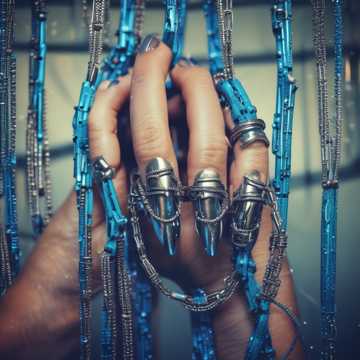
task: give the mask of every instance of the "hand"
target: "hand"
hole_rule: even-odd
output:
[[[179,123],[180,127],[187,127],[189,132],[187,163],[187,167],[179,166],[176,158],[169,128],[169,118],[165,86],[171,60],[171,51],[155,38],[151,39],[147,38],[148,43],[141,47],[147,50],[137,56],[131,79],[130,116],[131,134],[135,156],[139,171],[144,181],[146,164],[155,157],[162,157],[170,162],[176,174],[184,184],[192,185],[197,172],[209,168],[216,170],[224,184],[228,185],[231,192],[238,188],[244,176],[254,170],[258,170],[262,181],[266,182],[268,174],[268,149],[261,143],[255,143],[243,150],[236,144],[234,150],[234,158],[229,174],[227,167],[228,147],[225,136],[224,116],[229,127],[233,126],[229,113],[223,114],[211,76],[207,70],[182,62],[169,72],[173,82],[180,92],[186,109],[186,123]],[[193,208],[191,204],[187,203],[182,206],[181,217],[181,236],[177,243],[175,256],[169,256],[158,240],[154,235],[145,239],[147,248],[154,265],[162,275],[170,278],[179,284],[187,293],[199,287],[209,291],[222,288],[224,277],[230,273],[232,268],[230,243],[223,241],[220,245],[217,256],[213,257],[206,255],[202,244],[195,231]],[[117,124],[117,115],[129,94],[130,77],[120,78],[119,84],[109,87],[105,82],[97,94],[90,118],[89,129],[91,156],[95,158],[101,155],[116,169],[115,184],[123,211],[126,212],[128,180],[125,167],[121,160],[121,145],[116,134]],[[253,320],[247,309],[246,301],[241,293],[237,293],[232,299],[214,311],[213,321],[215,330],[217,349],[222,359],[238,358],[244,351],[253,326]],[[253,253],[258,268],[257,279],[261,281],[268,255],[268,240],[271,229],[270,212],[264,209],[261,231]],[[292,338],[293,332],[287,318],[276,309],[272,309],[270,325],[277,324],[278,333],[273,342],[279,353],[285,351]],[[282,273],[283,287],[277,299],[295,307],[290,274],[286,265]],[[146,235],[152,232],[148,229]]]
[[[137,164],[142,175],[148,160],[158,156],[168,160],[183,183],[192,184],[197,173],[207,167],[216,170],[231,192],[238,188],[244,175],[258,169],[264,182],[267,177],[267,149],[260,143],[256,143],[243,150],[236,144],[234,151],[234,160],[228,173],[227,165],[228,150],[225,135],[223,114],[210,75],[206,70],[184,63],[176,66],[169,74],[182,95],[167,102],[164,84],[171,60],[170,50],[156,39],[148,39],[142,46],[143,51],[137,56],[132,75],[121,78],[119,83],[109,87],[109,83],[103,83],[98,90],[89,121],[90,150],[92,158],[102,155],[116,170],[114,184],[124,213],[127,213],[126,200],[128,189],[128,170],[121,158],[122,145],[117,138],[117,115],[130,96],[130,115],[131,135]],[[0,323],[9,324],[0,328],[0,353],[4,359],[60,359],[78,356],[79,346],[79,309],[77,212],[75,192],[72,192],[53,218],[38,242],[15,283],[0,301]],[[145,240],[154,264],[164,276],[170,277],[188,292],[200,287],[208,291],[219,288],[225,275],[232,270],[230,245],[223,240],[218,250],[218,255],[212,258],[206,255],[203,246],[195,233],[193,211],[189,203],[182,208],[181,221],[181,236],[177,244],[176,255],[170,258],[155,237]],[[240,290],[226,303],[217,308],[212,314],[218,358],[223,360],[238,359],[244,353],[253,325],[253,320],[247,309],[243,294]],[[100,290],[100,255],[103,250],[106,237],[103,206],[95,190],[93,221],[94,288]],[[189,132],[189,148],[186,167],[177,163],[169,130],[168,114],[173,115],[180,128],[184,128],[185,124],[181,122],[182,100],[185,104],[187,125]],[[275,309],[271,309],[270,328],[274,345],[280,355],[286,349],[293,336],[293,330],[287,318]],[[269,212],[264,210],[260,234],[253,253],[257,266],[257,277],[261,280],[267,258],[268,239],[271,226]],[[278,300],[296,310],[292,281],[288,268],[284,266]],[[302,352],[299,346],[292,358],[300,360]],[[226,123],[231,127],[232,123],[229,114],[225,112]]]

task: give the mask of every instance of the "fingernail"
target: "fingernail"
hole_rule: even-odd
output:
[[[157,34],[153,33],[146,36],[143,40],[139,48],[139,53],[146,53],[151,51],[155,49],[159,46],[160,42],[160,40]]]
[[[191,59],[190,58],[182,57],[181,57],[178,62],[178,65],[182,67],[191,67],[195,65]]]
[[[221,181],[217,172],[211,169],[206,169],[199,172],[196,177],[194,182],[194,186],[196,189],[193,194],[193,204],[196,216],[196,229],[207,253],[210,256],[215,256],[218,243],[222,235],[223,228],[222,217],[217,222],[212,220],[220,216],[223,211],[223,207],[225,199],[225,188]]]
[[[179,209],[178,199],[174,191],[177,187],[177,183],[175,175],[170,163],[159,157],[149,161],[146,167],[146,188],[148,195],[150,204],[156,216],[166,220],[175,219],[171,221],[160,221],[151,216],[151,222],[156,235],[163,246],[167,248],[169,255],[174,255],[175,253],[176,242],[180,235],[180,223],[179,216],[175,215],[178,213]]]

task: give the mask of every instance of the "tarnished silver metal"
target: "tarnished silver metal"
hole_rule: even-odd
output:
[[[132,232],[132,237],[135,243],[140,262],[147,276],[154,286],[158,289],[167,297],[173,300],[181,302],[185,308],[191,311],[208,311],[227,301],[232,296],[239,285],[240,282],[237,271],[232,271],[229,275],[224,278],[224,284],[223,288],[204,295],[199,302],[198,297],[172,291],[165,286],[158,272],[149,259],[147,255],[140,226],[140,222],[138,212],[142,205],[146,207],[143,203],[144,198],[139,192],[139,182],[137,181],[131,184],[131,190],[128,205],[130,216],[130,221]]]
[[[269,144],[269,141],[264,131],[265,127],[265,122],[260,119],[255,119],[257,120],[248,121],[238,124],[231,130],[230,142],[233,147],[238,140],[242,149],[256,141],[260,141],[264,143],[268,148]]]
[[[113,178],[115,174],[115,170],[108,163],[104,158],[103,156],[99,156],[94,160],[93,165],[94,173],[96,180],[101,181],[108,179],[112,179]]]
[[[196,177],[193,186],[191,186],[188,193],[191,200],[192,200],[195,212],[196,225],[196,229],[204,245],[206,251],[209,256],[214,256],[215,254],[217,245],[222,235],[223,228],[223,224],[222,220],[228,208],[228,196],[225,187],[222,183],[218,173],[211,169],[206,169],[199,172]]]
[[[266,185],[260,181],[260,175],[258,171],[254,171],[244,177],[243,183],[238,190],[234,193],[233,206],[232,237],[232,241],[235,246],[242,248],[247,246],[251,243],[254,244],[257,238],[260,226],[262,209],[266,199],[267,189]]]
[[[117,298],[121,314],[121,331],[120,331],[122,339],[122,360],[134,360],[134,345],[135,341],[134,337],[133,316],[133,311],[131,299],[131,281],[127,271],[129,271],[126,264],[125,245],[125,238],[118,238],[117,241],[116,267],[117,285]]]
[[[184,192],[181,188],[176,179],[170,164],[161,158],[157,158],[150,161],[147,168],[146,175],[147,189],[145,190],[139,175],[135,173],[132,178],[128,200],[128,206],[130,217],[130,222],[132,233],[132,238],[135,242],[136,248],[140,262],[147,276],[154,286],[169,298],[180,302],[188,309],[192,311],[208,311],[227,301],[234,293],[240,282],[237,271],[233,270],[229,275],[224,278],[224,284],[223,288],[203,295],[200,299],[198,295],[194,296],[171,291],[163,282],[158,272],[151,262],[147,255],[140,225],[140,221],[139,214],[145,211],[153,220],[165,225],[171,226],[175,219],[179,222],[181,198],[184,196]],[[177,209],[174,211],[158,211],[165,207],[169,198],[169,192],[173,193],[172,197],[174,198],[170,204],[170,209]],[[212,177],[213,181],[218,181],[218,178]],[[223,216],[221,213],[227,210],[220,211],[219,216]],[[164,230],[158,226],[161,226],[156,224],[162,232]],[[174,231],[180,231],[180,226]],[[167,216],[167,219],[158,215]],[[160,207],[159,201],[163,201]],[[166,176],[170,178],[161,179]],[[154,199],[150,200],[153,195]]]
[[[158,157],[149,161],[145,170],[145,193],[149,207],[144,204],[150,216],[152,225],[157,236],[160,241],[167,248],[169,255],[174,255],[176,243],[180,235],[180,214],[179,210],[180,202],[179,194],[180,188],[172,167],[170,163],[164,159]]]
[[[232,44],[233,20],[233,7],[232,0],[216,0],[216,4],[218,19],[219,34],[221,39],[223,55],[224,71],[222,75],[225,79],[233,79],[233,67]]]
[[[266,193],[266,204],[271,208],[272,226],[272,233],[270,239],[270,245],[269,247],[270,253],[263,280],[262,293],[263,297],[274,300],[276,297],[281,284],[280,275],[287,245],[288,236],[286,231],[281,227],[281,218],[277,203],[276,196],[272,188],[267,188]]]

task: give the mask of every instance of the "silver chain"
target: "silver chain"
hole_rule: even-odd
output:
[[[225,5],[223,0],[216,0],[216,4],[218,21],[219,34],[221,41],[222,45],[223,59],[224,67],[224,71],[223,75],[225,79],[233,79],[233,66],[232,43],[233,21],[233,11],[232,0],[225,0]]]
[[[329,98],[327,72],[327,65],[325,27],[325,0],[312,0],[313,12],[313,39],[315,50],[315,54],[318,82],[318,110],[321,153],[322,175],[322,181],[325,186],[338,181],[338,169],[340,160],[341,142],[341,129],[342,115],[341,98],[342,94],[341,87],[341,78],[336,78],[335,90],[336,112],[335,129],[332,128],[329,116]]]
[[[93,5],[91,21],[89,25],[89,51],[90,57],[88,65],[88,74],[87,79],[92,83],[96,79],[100,64],[100,59],[102,52],[103,31],[104,27],[105,11],[105,0],[94,0]]]
[[[135,22],[135,33],[138,40],[138,43],[140,43],[140,38],[141,40],[144,24],[144,16],[145,10],[146,0],[136,0],[136,4],[135,9],[136,13]]]

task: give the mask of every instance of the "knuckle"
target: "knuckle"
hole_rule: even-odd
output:
[[[104,114],[102,114],[103,112],[101,109],[101,107],[94,105],[90,111],[89,116],[88,124],[88,128],[90,132],[95,132],[101,129],[101,122],[99,123],[98,119],[101,119]]]
[[[143,86],[146,81],[146,74],[140,71],[135,71],[132,76],[131,85],[133,89],[140,88]]]
[[[164,141],[162,141],[163,137],[161,134],[161,127],[156,126],[153,117],[145,117],[144,121],[140,124],[134,129],[134,133],[138,134],[134,140],[134,149],[137,156],[139,162],[144,163],[156,156],[165,157],[168,152],[168,150]]]

